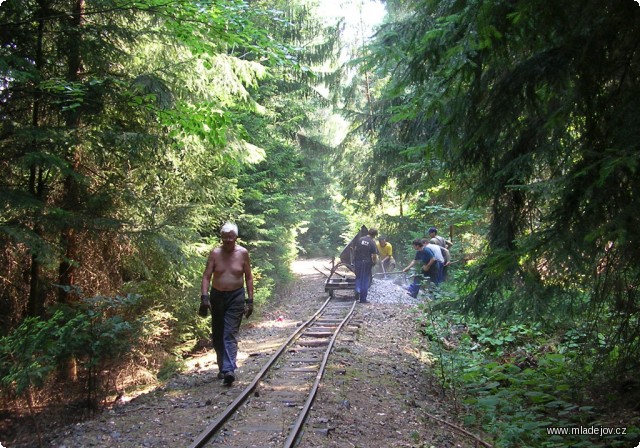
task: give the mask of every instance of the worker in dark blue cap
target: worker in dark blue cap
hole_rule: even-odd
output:
[[[448,240],[441,236],[437,235],[437,227],[431,227],[428,231],[431,243],[436,244],[442,248],[443,254],[446,250],[446,256],[447,260],[443,266],[441,273],[441,281],[447,280],[448,276],[449,266],[450,262],[449,249],[453,244],[452,242]]]
[[[432,227],[430,228],[429,228],[428,232],[430,239],[436,239],[438,245],[444,248],[448,249],[454,244],[450,241],[445,239],[444,237],[437,235],[437,229],[436,227]]]

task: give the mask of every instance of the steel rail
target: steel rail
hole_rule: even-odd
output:
[[[334,344],[343,326],[347,324],[353,315],[357,303],[355,300],[350,311],[337,328],[332,337],[324,354],[322,362],[316,375],[316,378],[305,403],[284,444],[284,448],[290,448],[296,445],[298,441],[298,437],[303,426],[307,418],[312,405],[315,399],[316,394],[323,376],[326,369],[326,365]]]
[[[298,328],[280,347],[256,375],[251,382],[221,414],[212,422],[207,427],[194,441],[188,448],[202,448],[209,440],[224,424],[233,414],[242,403],[246,401],[248,397],[253,391],[259,382],[287,348],[291,342],[301,333],[310,326],[325,309],[332,298],[328,298],[312,317],[302,324]]]

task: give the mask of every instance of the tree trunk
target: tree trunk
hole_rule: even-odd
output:
[[[32,255],[31,259],[29,296],[27,306],[27,314],[30,316],[37,316],[44,317],[45,313],[45,290],[42,283],[42,266],[36,255]],[[37,71],[40,72],[43,67],[43,51],[44,19],[46,7],[46,2],[42,0],[38,2],[40,8],[36,16],[38,17],[37,40],[35,63]],[[42,175],[42,167],[35,163],[30,166],[29,187],[29,192],[40,201],[44,203],[44,181]],[[36,88],[32,109],[32,126],[37,129],[40,125],[41,94]],[[42,238],[44,234],[39,217],[39,212],[37,212],[34,218],[33,230],[38,237]],[[37,143],[33,140],[32,145],[32,150],[36,150]]]
[[[59,266],[58,281],[61,286],[58,293],[58,299],[60,303],[68,303],[74,299],[73,288],[75,283],[76,263],[79,253],[78,224],[67,222],[61,230],[60,241],[64,254]],[[76,0],[71,16],[68,47],[68,69],[67,80],[71,82],[79,82],[82,77],[82,60],[81,51],[83,16],[85,5],[85,0]],[[81,202],[81,188],[75,174],[79,172],[81,164],[81,151],[78,139],[70,145],[66,158],[72,169],[72,174],[67,176],[64,181],[63,198],[61,207],[72,215],[78,212],[78,208]],[[80,115],[76,108],[66,111],[65,125],[72,135],[75,130],[77,136],[81,123]],[[64,372],[66,379],[74,382],[78,380],[76,359],[72,355],[67,361]]]
[[[67,223],[61,231],[60,241],[65,254],[59,265],[58,283],[64,287],[59,290],[59,301],[64,304],[71,300],[71,288],[75,282],[76,261],[79,253],[78,242],[78,235],[76,225]],[[68,80],[75,83],[81,79],[82,67],[81,47],[83,14],[85,6],[85,0],[76,0],[71,16],[68,49]],[[64,184],[62,208],[71,212],[72,214],[76,212],[80,203],[80,185],[74,175],[67,175]],[[80,150],[77,144],[71,146],[67,157],[73,173],[77,173],[80,167]],[[70,131],[78,130],[81,122],[79,112],[75,109],[70,109],[66,114],[65,124]]]

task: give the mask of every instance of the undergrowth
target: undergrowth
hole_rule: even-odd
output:
[[[440,296],[436,302],[427,302],[422,306],[421,321],[423,334],[429,341],[439,382],[456,403],[460,417],[468,427],[477,428],[497,447],[635,447],[640,439],[637,416],[627,413],[628,419],[614,419],[611,407],[598,400],[594,400],[589,367],[578,350],[582,334],[576,328],[556,334],[534,322],[504,325],[480,321],[434,305],[447,299]]]

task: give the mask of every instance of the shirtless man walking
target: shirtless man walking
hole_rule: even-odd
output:
[[[217,357],[217,362],[219,369],[218,378],[224,380],[224,384],[231,385],[235,380],[236,361],[238,349],[238,335],[243,313],[248,319],[253,311],[254,286],[249,254],[246,248],[236,244],[238,229],[235,224],[227,223],[220,230],[222,244],[212,250],[208,258],[201,285],[201,307],[210,307],[212,314],[212,341]],[[245,284],[246,282],[247,296],[245,300]],[[212,287],[209,296],[209,289],[210,283]]]

